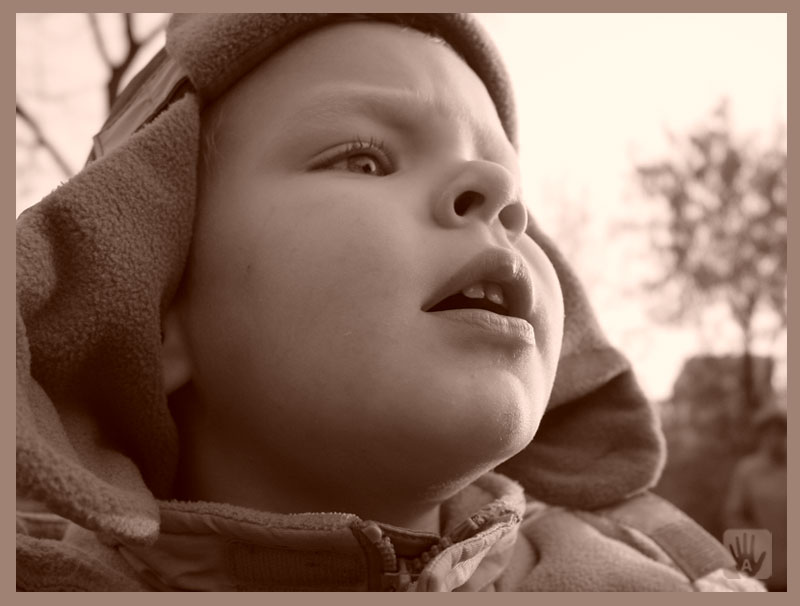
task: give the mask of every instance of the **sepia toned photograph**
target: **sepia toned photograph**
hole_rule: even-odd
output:
[[[355,592],[785,592],[787,588],[787,13],[16,13],[16,591]]]

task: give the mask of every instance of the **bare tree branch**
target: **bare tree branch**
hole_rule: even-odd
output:
[[[159,33],[166,26],[166,20],[157,26],[143,38],[137,38],[134,29],[134,18],[132,13],[123,13],[122,15],[127,43],[127,51],[120,62],[107,61],[110,72],[106,87],[108,108],[111,108],[120,92],[122,80],[133,62],[143,47]],[[100,40],[99,29],[93,17],[93,29],[96,33],[96,39]],[[102,55],[105,47],[99,47]],[[107,53],[103,56],[107,58]]]
[[[124,13],[119,15],[123,19],[124,39],[127,43],[122,59],[117,62],[111,55],[107,40],[100,26],[100,21],[96,13],[87,13],[88,24],[99,56],[107,69],[106,91],[107,107],[110,109],[120,92],[122,81],[134,61],[143,48],[165,29],[168,19],[164,19],[143,36],[137,37],[135,29],[135,13]],[[16,107],[16,115],[28,128],[32,134],[31,148],[41,148],[48,153],[61,172],[68,178],[75,172],[54,144],[45,134],[42,124],[17,100]]]
[[[65,177],[70,177],[75,173],[72,169],[49,139],[45,136],[37,121],[20,105],[19,101],[16,102],[16,116],[26,123],[31,130],[35,138],[36,143],[48,152]]]
[[[157,35],[164,31],[166,27],[170,17],[167,17],[158,24],[147,34],[140,39],[141,46],[145,46],[151,42]]]
[[[120,91],[122,79],[143,45],[143,42],[137,39],[134,31],[133,16],[130,12],[120,14],[123,20],[127,49],[121,61],[117,62],[111,58],[102,35],[96,13],[87,13],[94,39],[99,53],[109,70],[109,74],[106,84],[107,109],[111,108]]]
[[[126,36],[129,44],[129,48],[133,48],[139,45],[138,44],[133,29],[133,21],[131,13],[123,13],[123,17],[125,28]]]
[[[101,58],[108,67],[113,69],[114,64],[109,54],[98,23],[97,16],[95,13],[87,13],[90,26],[97,48]]]

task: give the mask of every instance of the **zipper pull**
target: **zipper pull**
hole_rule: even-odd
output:
[[[380,579],[380,590],[385,591],[408,591],[413,581],[412,575],[405,560],[396,556],[395,550],[390,538],[384,535],[382,530],[376,522],[369,522],[360,528],[362,533],[373,545],[381,556],[382,571]]]
[[[456,543],[466,539],[478,533],[486,522],[485,518],[479,514],[475,514],[462,522],[447,535],[452,543]]]
[[[383,572],[397,572],[397,559],[394,547],[389,537],[383,535],[382,529],[375,522],[371,522],[360,528],[365,537],[375,546],[381,557]]]

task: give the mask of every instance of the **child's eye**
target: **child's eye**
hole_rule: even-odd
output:
[[[340,170],[378,176],[385,174],[382,169],[377,160],[367,154],[360,153],[343,159],[331,165],[331,169]]]
[[[374,176],[384,176],[393,172],[393,166],[382,143],[374,140],[364,141],[358,139],[349,143],[343,148],[333,150],[329,156],[318,163],[315,168],[325,170],[336,170],[359,174]]]

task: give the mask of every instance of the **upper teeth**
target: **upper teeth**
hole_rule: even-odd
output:
[[[468,298],[475,299],[485,298],[494,303],[503,306],[505,305],[504,297],[502,288],[498,284],[492,283],[477,283],[467,287],[462,290],[462,294]]]

